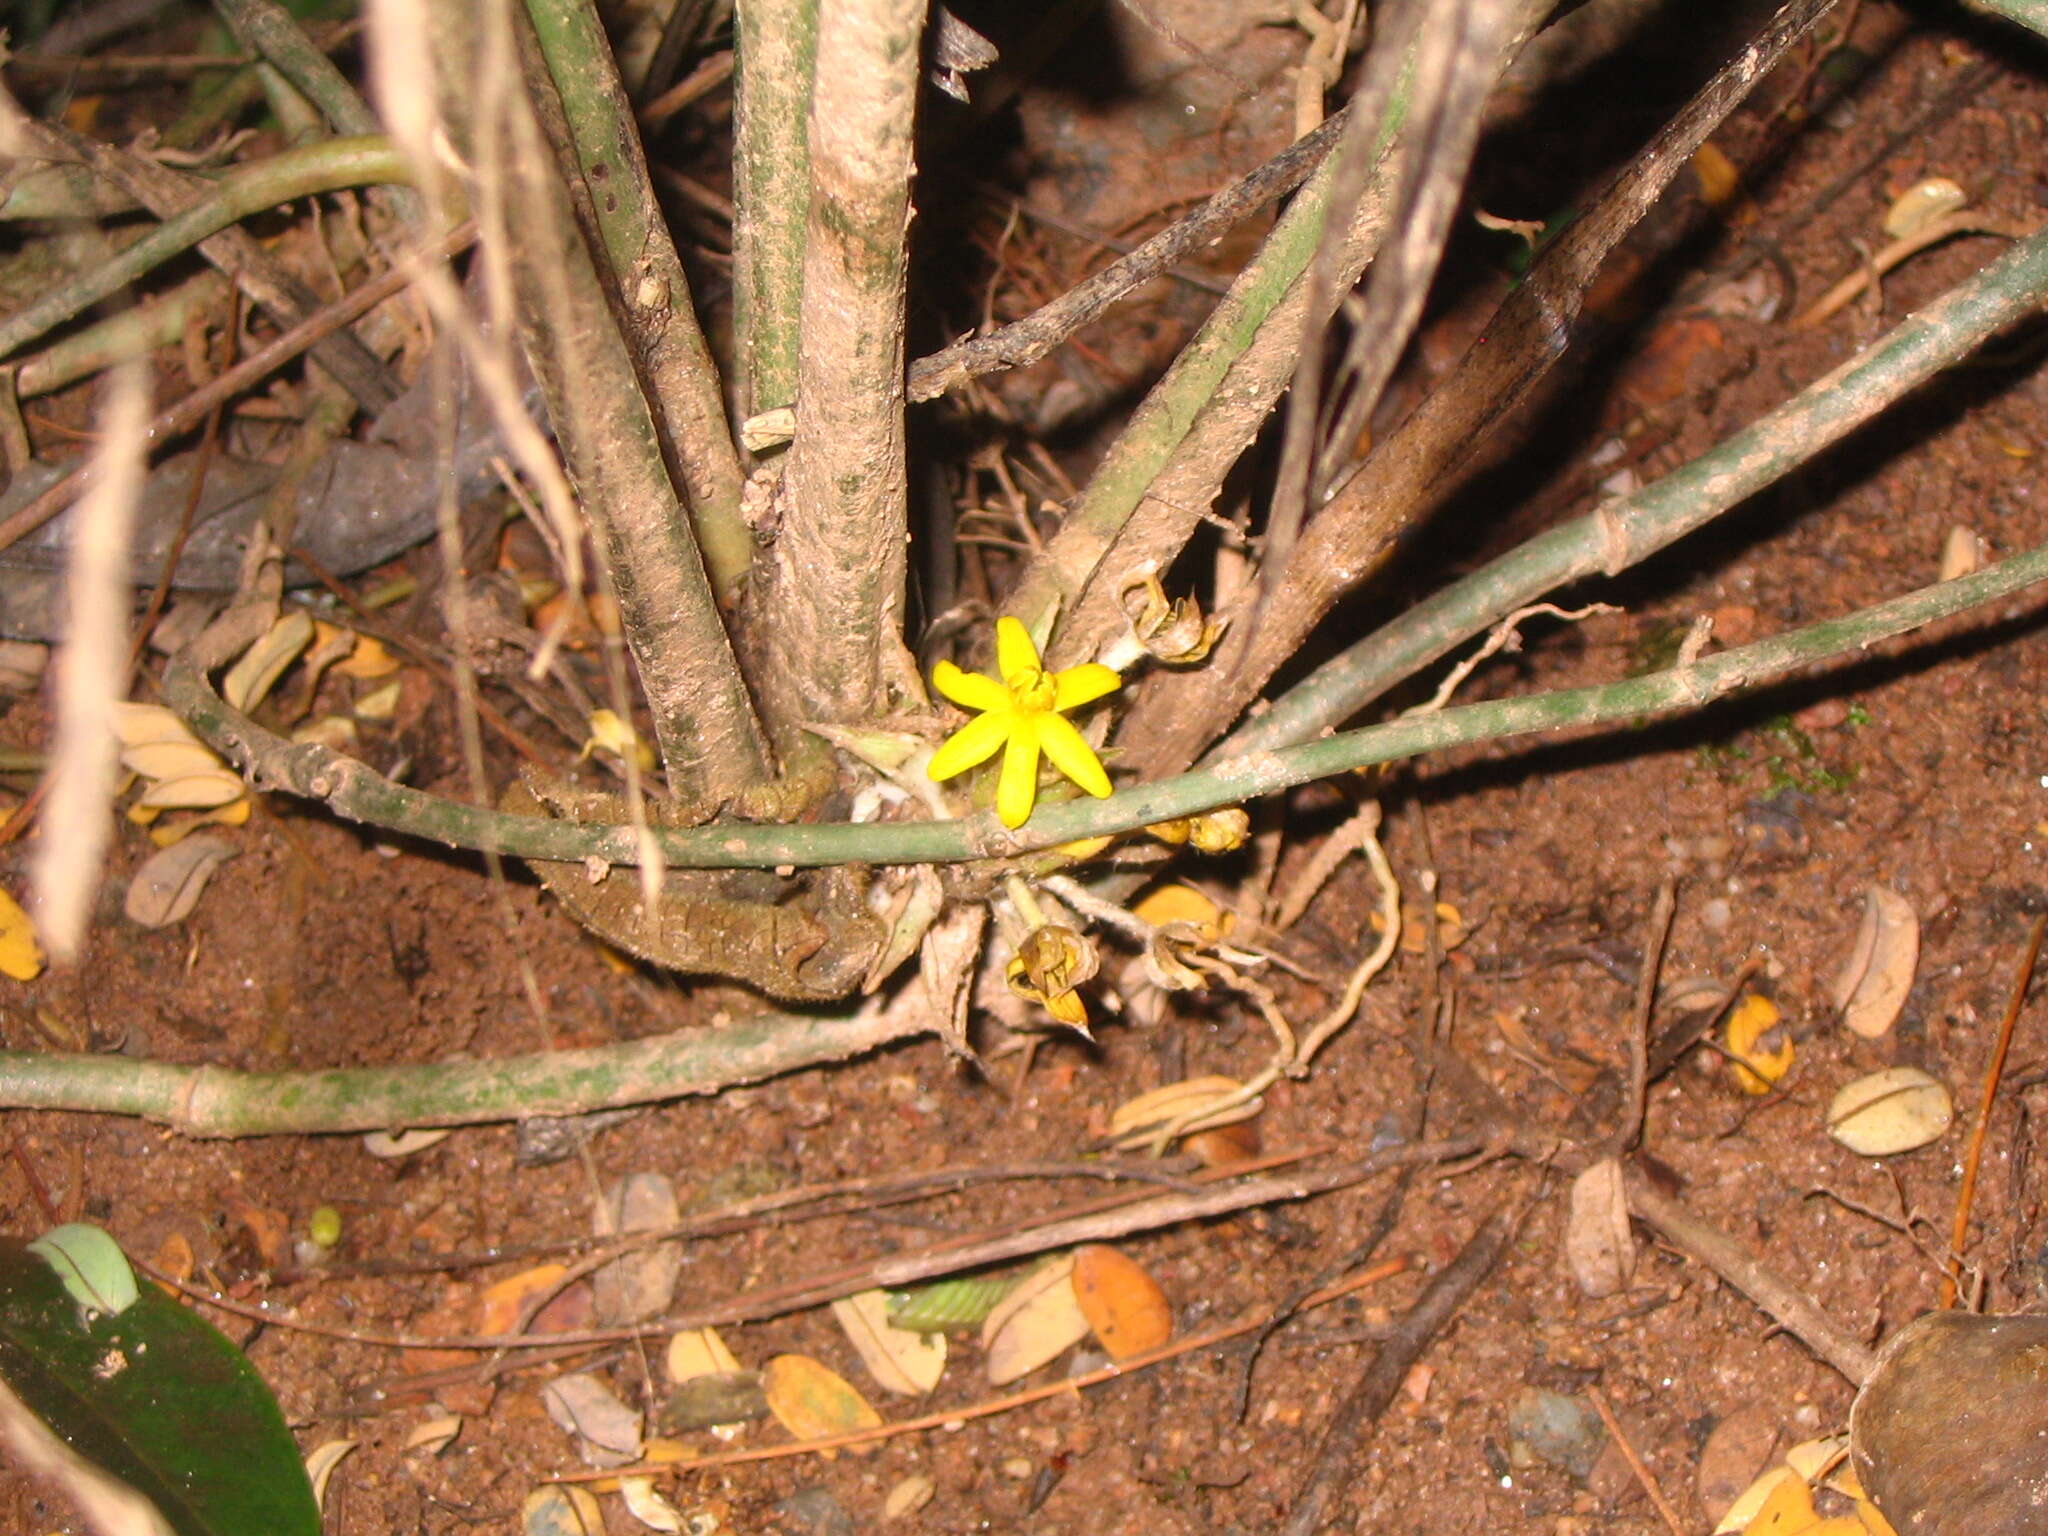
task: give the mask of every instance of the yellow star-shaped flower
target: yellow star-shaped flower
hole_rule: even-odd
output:
[[[989,760],[1000,747],[1005,752],[996,799],[997,814],[1005,826],[1016,829],[1028,819],[1036,797],[1040,751],[1067,777],[1092,796],[1108,797],[1112,787],[1100,760],[1079,733],[1060,713],[1103,697],[1120,686],[1121,678],[1109,667],[1093,662],[1054,673],[1044,670],[1036,647],[1021,622],[1006,615],[996,623],[997,659],[1001,679],[968,672],[943,659],[934,668],[932,683],[949,700],[979,715],[943,742],[928,767],[929,778],[941,782]]]

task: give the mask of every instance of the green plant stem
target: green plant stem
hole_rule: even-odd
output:
[[[817,46],[819,0],[740,0],[736,7],[734,301],[739,399],[743,416],[795,404],[798,369],[798,326],[802,312],[804,251],[810,192],[808,136]]]
[[[1211,761],[1306,741],[1362,710],[1381,694],[1511,612],[1564,584],[1593,575],[1618,573],[1738,505],[2039,305],[2048,294],[2048,231],[2013,247],[1980,273],[1905,320],[1872,346],[1713,449],[1649,486],[1535,538],[1414,607],[1326,663],[1208,754]]]
[[[1044,805],[1015,833],[1004,829],[991,812],[944,822],[775,826],[722,825],[652,832],[671,867],[724,868],[949,862],[1010,856],[1219,808],[1344,772],[1478,742],[1620,721],[1633,723],[1685,711],[2013,593],[2048,576],[2048,545],[1972,574],[1678,668],[1609,684],[1469,705],[1397,720],[1282,749],[1244,753],[1171,779],[1127,788],[1109,797]],[[319,745],[287,743],[226,706],[190,659],[179,658],[165,671],[164,699],[204,740],[244,768],[260,789],[282,789],[320,801],[349,819],[447,844],[546,860],[637,864],[636,829],[509,816],[433,797],[387,781],[362,764]]]
[[[685,510],[670,474],[636,361],[622,333],[535,104],[553,97],[522,7],[484,8],[482,26],[470,5],[445,0],[426,7],[441,116],[470,174],[467,201],[478,210],[487,261],[508,270],[520,340],[545,401],[563,462],[599,549],[648,707],[670,791],[686,805],[720,806],[769,779],[766,747]]]
[[[54,392],[115,364],[144,355],[158,347],[174,344],[184,335],[189,318],[195,311],[211,313],[223,303],[231,287],[226,276],[209,268],[168,291],[70,332],[16,364],[16,392],[23,399]]]
[[[214,0],[215,6],[241,45],[264,58],[309,100],[313,102],[338,134],[353,136],[380,134],[382,124],[328,55],[311,41],[286,9],[274,0]]]
[[[926,1029],[874,1008],[851,1016],[764,1015],[725,1026],[695,1028],[610,1046],[537,1053],[510,1058],[326,1071],[260,1073],[135,1061],[112,1056],[0,1052],[0,1107],[74,1110],[137,1116],[201,1137],[326,1133],[437,1127],[583,1112],[706,1093],[849,1057]]]
[[[721,382],[697,320],[688,279],[655,195],[635,120],[601,22],[589,0],[527,0],[526,8],[562,107],[620,317],[644,373],[666,461],[684,489],[697,544],[720,605],[731,606],[751,562],[754,542],[740,512],[742,473],[724,411]]]
[[[110,259],[71,278],[0,323],[0,359],[11,355],[33,340],[137,280],[167,260],[249,216],[298,198],[353,187],[407,182],[410,174],[403,158],[384,136],[337,138],[287,151],[238,169],[212,186],[211,195],[172,217]]]
[[[1055,536],[1026,569],[1004,606],[1036,632],[1048,613],[1069,608],[1230,369],[1304,271],[1319,245],[1326,218],[1333,168],[1327,160],[1296,195],[1254,257],[1122,429]],[[1057,648],[1050,658],[1058,663],[1073,659]]]

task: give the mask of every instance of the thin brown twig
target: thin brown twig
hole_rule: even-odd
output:
[[[1588,1395],[1607,1430],[1656,1510],[1673,1536],[1688,1536],[1688,1532],[1651,1471],[1625,1432],[1604,1394],[1597,1386],[1589,1386]]]
[[[500,1350],[547,1345],[613,1343],[645,1334],[782,1316],[878,1286],[894,1287],[1083,1242],[1103,1241],[1264,1205],[1308,1198],[1411,1165],[1449,1162],[1481,1149],[1478,1137],[1464,1137],[1392,1148],[1289,1178],[1249,1178],[1219,1186],[1123,1201],[1113,1209],[1080,1211],[1029,1224],[976,1233],[847,1268],[797,1284],[744,1293],[642,1323],[531,1336],[516,1334],[427,1336],[308,1323],[281,1312],[244,1303],[199,1286],[162,1277],[186,1295],[232,1314],[293,1330],[385,1348]]]
[[[1985,1072],[1979,1106],[1962,1169],[1948,1253],[1937,1305],[1944,1310],[1955,1305],[1961,1257],[1967,1238],[1971,1210],[1984,1142],[2015,1026],[2024,1004],[2048,926],[2048,913],[2036,917]]]
[[[1309,1536],[1321,1529],[1342,1486],[1349,1481],[1352,1465],[1368,1430],[1390,1404],[1414,1362],[1495,1267],[1520,1223],[1503,1207],[1492,1213],[1476,1230],[1456,1258],[1444,1267],[1395,1325],[1355,1385],[1335,1410],[1318,1446],[1314,1468],[1304,1482],[1283,1530],[1285,1536]]]
[[[1341,137],[1349,113],[1340,111],[1311,133],[1107,267],[1028,316],[984,336],[969,338],[916,361],[908,372],[908,399],[927,400],[983,374],[1026,365],[1041,358],[1127,293],[1175,263],[1263,205],[1301,186]]]
[[[1658,888],[1646,926],[1631,1020],[1629,1041],[1630,1057],[1628,1091],[1621,1123],[1617,1129],[1611,1150],[1618,1155],[1631,1149],[1640,1139],[1645,1117],[1649,1069],[1649,1031],[1661,966],[1675,911],[1675,880],[1667,878]]]
[[[827,1452],[999,1414],[1115,1380],[1156,1364],[1219,1345],[1264,1326],[1267,1315],[1261,1314],[1178,1340],[1084,1374],[960,1408],[950,1408],[864,1430],[788,1444],[725,1452],[678,1462],[649,1463],[638,1466],[557,1474],[553,1482],[580,1482],[659,1472],[685,1472]],[[1319,1307],[1406,1270],[1408,1260],[1392,1258],[1317,1292],[1298,1305],[1297,1311]]]
[[[1676,1248],[1706,1266],[1736,1288],[1854,1384],[1861,1386],[1874,1369],[1875,1352],[1842,1331],[1810,1296],[1756,1259],[1739,1243],[1689,1211],[1681,1203],[1654,1190],[1638,1173],[1630,1172],[1625,1182],[1630,1213],[1650,1226]]]
[[[312,314],[239,363],[158,413],[145,427],[145,441],[153,446],[199,425],[214,408],[400,291],[416,277],[416,264],[409,259],[365,283],[350,294]],[[66,475],[0,524],[0,550],[4,550],[48,521],[84,492],[89,460]],[[471,221],[453,231],[425,253],[428,261],[452,258],[476,239],[476,227]]]

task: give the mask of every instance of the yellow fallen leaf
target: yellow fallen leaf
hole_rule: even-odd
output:
[[[823,1364],[805,1355],[787,1354],[772,1357],[762,1371],[762,1389],[772,1415],[798,1440],[814,1440],[877,1427],[884,1423],[880,1415],[851,1384]]]
[[[152,783],[138,799],[141,805],[162,809],[208,809],[226,804],[246,793],[246,786],[239,776],[224,768],[214,768]]]
[[[666,1353],[666,1367],[670,1383],[677,1384],[703,1376],[736,1373],[742,1368],[716,1330],[708,1326],[679,1332],[671,1338]]]
[[[208,825],[238,827],[247,824],[253,811],[253,799],[246,793],[230,803],[201,812],[183,812],[166,817],[155,807],[132,806],[129,813],[131,820],[149,827],[149,838],[159,849],[172,846],[193,832]]]
[[[353,650],[348,658],[334,665],[334,672],[362,681],[372,681],[386,677],[399,669],[400,664],[380,640],[370,636],[358,635]]]
[[[248,711],[263,700],[287,667],[304,651],[315,635],[312,617],[299,609],[284,615],[236,661],[223,678],[220,695],[235,709]]]
[[[352,712],[357,719],[368,721],[389,720],[395,716],[404,685],[402,679],[396,679],[364,694],[355,704]]]
[[[1171,1307],[1161,1287],[1144,1268],[1113,1247],[1092,1243],[1077,1250],[1072,1285],[1080,1309],[1099,1342],[1114,1361],[1121,1362],[1160,1347],[1171,1339],[1173,1327]]]
[[[1771,999],[1755,993],[1746,993],[1730,1014],[1726,1027],[1726,1046],[1733,1060],[1730,1067],[1742,1092],[1761,1097],[1788,1073],[1796,1052],[1790,1030],[1783,1025],[1779,1009]]]
[[[41,974],[45,965],[45,959],[31,919],[9,892],[0,889],[0,973],[19,981],[31,981]]]
[[[359,1445],[355,1439],[340,1438],[325,1442],[307,1455],[304,1460],[305,1469],[314,1494],[316,1506],[324,1511],[326,1489],[335,1467]]]
[[[223,770],[225,765],[218,755],[197,740],[162,739],[140,743],[124,748],[120,755],[121,765],[142,777],[154,781],[172,779],[196,773]]]
[[[1813,1504],[1812,1493],[1804,1479],[1795,1474],[1786,1476],[1777,1482],[1757,1513],[1743,1529],[1743,1536],[1807,1536],[1820,1521]]]

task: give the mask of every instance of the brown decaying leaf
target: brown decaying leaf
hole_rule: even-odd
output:
[[[1080,1310],[1109,1357],[1120,1362],[1160,1347],[1171,1339],[1173,1328],[1172,1309],[1162,1288],[1142,1266],[1108,1245],[1085,1245],[1075,1253],[1073,1288]]]
[[[239,851],[229,839],[219,834],[203,833],[184,838],[147,859],[132,878],[124,897],[124,913],[130,921],[146,928],[160,928],[183,920],[193,909],[214,871]]]
[[[1620,1163],[1610,1156],[1588,1167],[1572,1181],[1564,1245],[1568,1266],[1582,1293],[1598,1300],[1625,1289],[1633,1275],[1636,1259]]]
[[[605,1324],[637,1323],[659,1315],[668,1307],[681,1271],[682,1256],[679,1244],[657,1243],[630,1251],[596,1270],[591,1277],[596,1317]],[[672,1228],[680,1219],[680,1208],[673,1182],[663,1173],[644,1171],[629,1174],[608,1192],[593,1225],[598,1236]]]
[[[1849,1030],[1867,1039],[1882,1038],[1895,1023],[1913,981],[1919,954],[1919,925],[1916,913],[1904,897],[1884,886],[1872,885],[1866,889],[1864,910],[1852,949],[1831,989],[1831,999]]]
[[[588,1465],[601,1468],[615,1466],[637,1459],[642,1447],[642,1416],[625,1404],[605,1381],[591,1373],[577,1372],[559,1376],[542,1387],[542,1403],[552,1421],[577,1438],[579,1452]]]
[[[882,1417],[850,1383],[815,1359],[793,1353],[772,1357],[762,1371],[762,1386],[771,1414],[797,1440],[813,1440],[881,1426]]]
[[[1001,1386],[1031,1373],[1089,1335],[1089,1323],[1080,1308],[1073,1284],[1074,1256],[1067,1255],[1040,1266],[1027,1276],[992,1310],[982,1326],[982,1341],[986,1354],[986,1373],[992,1386]]]

